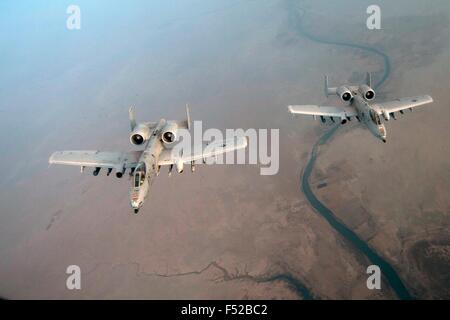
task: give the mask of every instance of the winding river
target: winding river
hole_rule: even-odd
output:
[[[394,268],[363,240],[336,217],[334,213],[319,200],[314,194],[309,183],[309,179],[314,168],[319,146],[325,144],[337,131],[340,125],[336,125],[322,135],[313,147],[310,158],[304,170],[301,179],[301,188],[307,199],[316,212],[320,214],[340,235],[353,244],[356,249],[366,256],[371,263],[379,266],[384,278],[397,295],[399,299],[413,299]],[[391,68],[389,57],[384,53],[374,48],[363,45],[325,39],[311,34],[303,28],[302,21],[303,13],[294,7],[290,9],[291,18],[290,21],[297,32],[302,36],[310,40],[318,43],[352,48],[368,52],[382,59],[384,66],[384,72],[382,78],[375,84],[374,89],[379,89],[390,76]]]
[[[355,249],[365,255],[370,262],[379,266],[382,272],[384,278],[399,298],[406,300],[413,299],[394,268],[354,232],[338,219],[333,212],[320,201],[317,198],[314,194],[309,183],[309,179],[314,168],[319,146],[328,142],[338,130],[339,125],[336,125],[322,135],[312,149],[310,158],[303,172],[301,179],[301,188],[306,198],[317,213],[321,215],[330,225],[335,230],[355,247]],[[288,7],[289,17],[289,21],[292,27],[299,35],[317,43],[347,47],[368,52],[382,59],[384,65],[382,78],[374,85],[374,89],[379,89],[386,81],[389,77],[391,72],[391,66],[389,57],[384,53],[375,48],[369,46],[326,39],[311,34],[302,26],[302,19],[304,15],[304,11],[296,7],[296,2],[292,1]],[[278,281],[285,282],[296,294],[304,299],[313,299],[315,298],[309,289],[298,279],[291,274],[287,272],[275,274],[271,276],[244,276],[256,282],[263,283]]]

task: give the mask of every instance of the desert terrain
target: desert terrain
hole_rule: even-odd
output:
[[[126,7],[119,1],[78,1],[82,12],[82,30],[69,31],[65,28],[66,4],[46,1],[17,5],[7,1],[0,10],[0,33],[7,42],[0,63],[4,71],[0,78],[0,165],[3,169],[0,181],[0,297],[18,299],[397,299],[396,295],[383,279],[382,290],[369,290],[366,286],[368,259],[326,222],[309,204],[300,187],[301,176],[313,146],[328,126],[308,118],[290,118],[286,106],[290,104],[341,103],[323,96],[323,74],[330,74],[333,81],[359,81],[367,70],[379,78],[384,64],[378,59],[364,52],[316,43],[302,36],[296,28],[299,19],[312,34],[374,46],[389,55],[392,65],[391,75],[378,94],[380,100],[429,93],[436,103],[388,123],[388,142],[385,146],[354,122],[341,128],[327,145],[321,146],[311,181],[315,194],[350,228],[393,265],[412,294],[419,298],[449,298],[449,203],[450,199],[448,77],[450,7],[445,0],[426,5],[420,1],[380,1],[383,12],[382,30],[370,31],[365,27],[367,1],[214,1],[193,1],[141,2]],[[203,121],[203,127],[280,129],[280,169],[277,175],[261,176],[258,165],[198,166],[197,171],[169,177],[163,171],[153,184],[151,193],[139,215],[132,215],[127,199],[131,181],[101,174],[97,178],[76,168],[48,166],[48,157],[54,150],[131,150],[127,109],[134,104],[138,120],[183,119],[185,102],[190,104],[192,119]],[[75,264],[82,269],[82,290],[66,289],[66,267]],[[291,13],[301,9],[305,16]]]

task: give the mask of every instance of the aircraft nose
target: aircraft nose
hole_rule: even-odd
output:
[[[384,127],[385,126],[380,126],[379,128],[379,132],[381,140],[385,143],[386,143],[386,131]]]
[[[133,209],[139,209],[140,205],[140,204],[137,200],[134,200],[130,201],[130,204]]]
[[[379,133],[382,139],[385,140],[386,136],[386,130],[384,126],[379,126]]]

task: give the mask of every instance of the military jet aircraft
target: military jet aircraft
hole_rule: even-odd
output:
[[[328,116],[332,122],[335,122],[334,118],[338,118],[343,125],[353,117],[359,121],[364,123],[374,136],[386,143],[387,132],[384,125],[381,120],[380,116],[383,116],[384,120],[388,122],[390,118],[396,119],[395,111],[403,114],[406,109],[412,110],[413,108],[433,102],[432,96],[427,95],[398,99],[387,102],[372,102],[375,98],[375,92],[372,88],[371,74],[367,73],[366,84],[360,85],[345,85],[338,87],[329,87],[327,75],[325,78],[325,92],[326,96],[335,94],[340,97],[343,102],[348,103],[348,105],[339,107],[329,106],[307,105],[294,105],[288,106],[289,112],[293,114],[312,115],[315,119],[318,115],[324,124]]]
[[[123,152],[79,151],[59,151],[52,154],[49,159],[49,164],[59,164],[80,166],[82,173],[85,167],[94,167],[93,175],[97,176],[102,168],[106,168],[108,177],[114,168],[116,178],[122,178],[128,168],[133,181],[130,193],[130,204],[136,215],[142,206],[147,195],[154,177],[159,174],[161,166],[169,165],[169,176],[175,164],[178,173],[182,173],[184,169],[184,164],[190,164],[193,173],[195,169],[195,163],[202,159],[205,164],[207,158],[216,157],[227,152],[246,148],[248,140],[244,137],[236,137],[228,140],[214,141],[206,146],[201,146],[198,153],[183,154],[183,149],[177,153],[174,148],[179,139],[177,132],[181,129],[190,129],[191,123],[188,105],[186,108],[187,119],[183,121],[175,121],[162,119],[158,122],[136,123],[134,109],[129,108],[129,116],[131,128],[130,141],[133,145],[144,146],[144,149],[139,151]]]

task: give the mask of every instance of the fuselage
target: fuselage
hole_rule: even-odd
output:
[[[164,147],[160,134],[162,129],[167,122],[162,118],[153,131],[151,136],[147,143],[143,152],[139,160],[139,165],[134,169],[133,176],[132,187],[130,193],[130,204],[136,214],[142,206],[147,196],[154,177],[158,171],[158,159]]]
[[[372,134],[376,137],[384,142],[386,142],[387,133],[384,124],[381,123],[381,120],[378,114],[362,96],[357,92],[353,92],[353,97],[352,104],[357,111],[359,119],[364,123]]]

